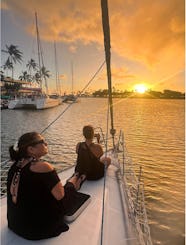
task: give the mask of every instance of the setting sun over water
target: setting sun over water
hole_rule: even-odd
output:
[[[143,84],[136,84],[134,87],[134,91],[138,93],[142,93],[141,94],[146,92],[148,89],[147,85]]]

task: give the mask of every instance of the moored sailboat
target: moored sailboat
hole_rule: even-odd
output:
[[[61,104],[61,100],[57,98],[58,99],[51,98],[48,96],[44,94],[42,94],[35,96],[36,95],[29,96],[31,97],[26,96],[22,98],[16,98],[12,100],[11,99],[8,105],[8,108],[11,109],[29,109],[27,108],[34,109],[44,109],[51,108],[57,106]]]
[[[70,94],[63,96],[63,102],[68,103],[75,103],[80,101],[80,100],[77,95],[74,94],[74,73],[73,68],[73,64],[71,61],[71,69],[72,79],[71,84],[72,82],[72,87],[71,94]]]
[[[39,82],[40,86],[36,88],[35,87],[31,88],[33,87],[28,88],[33,92],[28,96],[24,95],[20,93],[19,96],[20,97],[15,97],[14,99],[9,102],[8,108],[11,109],[29,108],[38,109],[45,109],[53,107],[55,107],[61,104],[61,98],[51,98],[48,94],[48,87],[47,83],[46,76],[44,76],[46,93],[44,93],[42,88],[43,84],[42,80],[41,71],[45,67],[41,50],[41,46],[38,27],[37,13],[35,13],[36,26],[37,40],[38,53],[39,69],[39,73],[40,80]],[[35,90],[38,89],[38,92],[36,96]],[[42,68],[41,66],[42,63]]]

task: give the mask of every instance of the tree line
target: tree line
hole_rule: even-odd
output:
[[[117,91],[113,88],[112,96],[115,98],[149,98],[156,99],[154,98],[169,99],[185,99],[185,93],[170,90],[166,89],[162,92],[157,91],[149,90],[142,94],[138,93],[134,91],[126,91],[128,90],[122,91]],[[104,90],[99,89],[91,94],[95,97],[108,97],[108,89],[102,89]]]

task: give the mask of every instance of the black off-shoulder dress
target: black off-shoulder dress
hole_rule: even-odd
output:
[[[55,170],[45,173],[37,173],[30,170],[31,162],[22,168],[21,172],[19,185],[18,192],[17,202],[15,205],[12,201],[12,197],[10,191],[10,187],[13,176],[17,169],[16,163],[14,163],[10,169],[8,174],[7,185],[7,212],[8,226],[12,231],[21,236],[27,239],[32,240],[38,240],[57,236],[63,232],[68,230],[69,228],[67,224],[65,224],[63,218],[67,208],[71,205],[73,197],[73,193],[76,191],[73,185],[69,182],[65,187],[65,198],[59,201],[55,199],[51,192],[52,189],[60,180]]]

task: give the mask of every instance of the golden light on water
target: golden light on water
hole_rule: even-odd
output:
[[[148,89],[147,85],[143,84],[138,84],[134,85],[134,91],[138,93],[142,93],[141,94],[145,93]]]

